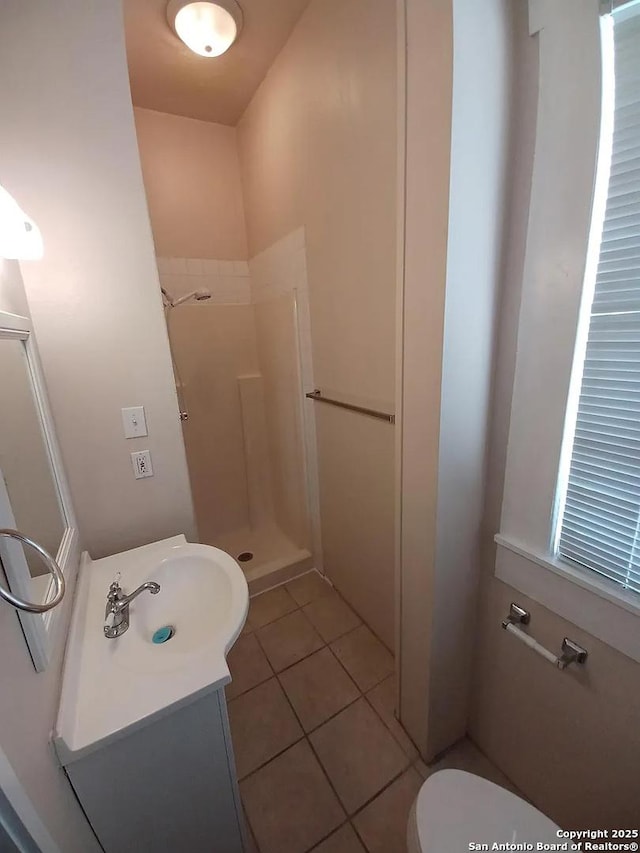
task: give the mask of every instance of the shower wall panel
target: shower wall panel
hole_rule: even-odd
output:
[[[261,528],[273,521],[274,515],[273,485],[267,424],[263,376],[259,374],[238,376],[238,382],[241,404],[246,469],[250,527],[254,529]]]
[[[313,390],[313,368],[306,265],[306,244],[304,228],[300,227],[249,260],[252,301],[255,315],[258,355],[264,380],[267,427],[272,465],[273,491],[276,516],[279,526],[299,547],[308,548],[313,552],[316,567],[322,569],[322,549],[319,511],[315,416],[312,403],[305,405],[304,392]]]
[[[295,299],[293,292],[254,305],[258,354],[264,381],[267,436],[272,464],[273,495],[276,519],[281,530],[299,547],[309,547],[309,527],[305,477],[300,375],[297,342]]]
[[[251,305],[222,305],[199,303],[180,307],[170,312],[169,319],[175,354],[189,416],[184,425],[186,450],[200,541],[207,543],[213,542],[217,536],[249,526],[249,501],[241,402],[237,377],[259,372],[253,312]]]

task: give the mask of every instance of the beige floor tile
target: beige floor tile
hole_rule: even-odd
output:
[[[243,803],[243,808],[245,824],[246,844],[246,849],[243,853],[259,853],[256,841],[252,830]]]
[[[408,758],[365,699],[360,699],[323,725],[309,736],[312,744],[331,781],[347,811],[352,814],[377,793],[408,765]]]
[[[273,668],[278,672],[294,664],[323,647],[324,643],[313,627],[301,611],[296,611],[264,627],[257,630],[256,634]]]
[[[354,830],[350,824],[345,824],[322,843],[313,849],[313,853],[365,853],[365,849],[359,839]]]
[[[391,675],[366,694],[367,698],[387,726],[410,759],[414,762],[419,756],[418,751],[395,716],[396,684],[395,675]]]
[[[281,586],[261,594],[251,599],[248,616],[248,620],[254,628],[259,628],[298,608],[296,603],[284,586]]]
[[[225,689],[227,700],[232,699],[272,677],[273,672],[263,651],[254,635],[250,634],[238,639],[228,655],[227,660],[233,681]]]
[[[354,818],[353,822],[369,853],[407,853],[407,826],[409,814],[423,781],[414,768],[409,768],[400,778],[396,780]]]
[[[286,588],[295,600],[297,604],[301,607],[311,602],[332,592],[333,588],[318,572],[314,570],[303,575],[286,584]]]
[[[331,652],[329,648],[325,647],[279,675],[280,681],[304,728],[308,733],[359,697],[360,691]]]
[[[247,827],[247,843],[248,847],[245,853],[259,853],[259,851],[251,830]]]
[[[392,655],[365,625],[361,626],[332,643],[331,648],[359,687],[364,692],[369,690],[394,672],[394,663]]]
[[[240,783],[240,789],[247,814],[261,853],[304,853],[338,827],[345,819],[344,812],[326,779],[319,764],[307,742],[303,740]]]
[[[331,593],[315,600],[304,606],[303,611],[316,628],[326,642],[331,642],[361,624],[361,620],[357,615],[336,592],[332,591]]]
[[[429,776],[431,772],[429,768],[422,760],[423,759],[418,758],[414,763],[414,767],[424,780]]]
[[[510,781],[467,737],[455,744],[440,760],[428,766],[428,775],[443,769],[456,769],[465,771],[482,777],[510,791],[520,797],[524,797],[521,791],[513,785]]]
[[[278,681],[274,678],[231,701],[228,706],[231,731],[238,778],[242,778],[297,741],[303,734]]]

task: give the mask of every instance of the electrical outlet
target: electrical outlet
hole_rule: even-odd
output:
[[[149,450],[145,450],[131,453],[131,457],[134,474],[135,479],[145,478],[153,476],[153,471],[150,452]]]

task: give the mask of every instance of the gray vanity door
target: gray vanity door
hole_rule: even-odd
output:
[[[227,739],[228,728],[224,692],[219,690],[67,766],[66,770],[78,797],[96,834],[106,853],[175,853],[182,850],[191,853],[243,853],[243,827],[233,759]]]

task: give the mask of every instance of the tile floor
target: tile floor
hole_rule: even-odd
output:
[[[228,657],[233,680],[227,689],[229,714],[241,793],[255,851],[269,853],[405,853],[407,816],[423,780],[431,773],[448,766],[472,771],[513,790],[506,778],[467,740],[457,745],[440,761],[428,767],[419,760],[418,752],[394,716],[395,681],[393,657],[341,597],[314,571],[252,599],[246,627]]]

